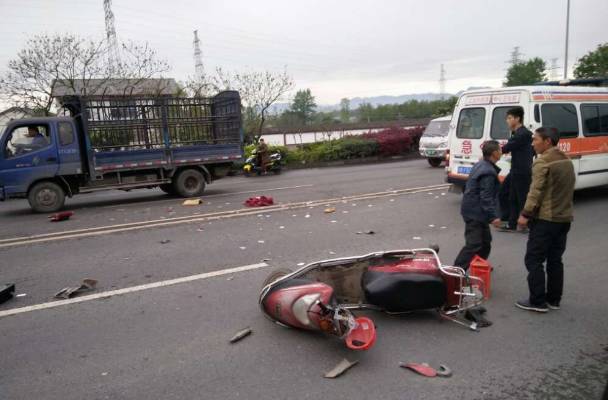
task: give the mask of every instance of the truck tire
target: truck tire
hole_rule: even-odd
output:
[[[158,186],[163,192],[169,195],[175,195],[176,193],[174,186],[171,184],[162,184]]]
[[[199,196],[203,194],[205,187],[205,180],[203,174],[199,171],[195,169],[187,169],[180,172],[175,179],[174,184],[174,188],[177,193],[181,196],[186,198]]]
[[[429,164],[433,167],[439,167],[441,164],[443,160],[440,158],[428,158],[427,160]]]
[[[58,184],[49,181],[45,181],[36,184],[31,188],[28,194],[28,200],[31,207],[35,212],[42,213],[56,212],[64,206],[65,200],[65,192]]]

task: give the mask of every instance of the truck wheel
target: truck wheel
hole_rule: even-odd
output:
[[[159,187],[161,190],[167,194],[171,195],[175,195],[176,193],[174,186],[171,184],[163,184],[159,185]]]
[[[188,169],[179,173],[174,183],[175,190],[180,196],[185,197],[193,197],[200,196],[204,192],[205,186],[205,182],[203,174],[199,171],[194,169]]]
[[[433,167],[438,167],[441,165],[442,161],[442,159],[440,158],[428,158],[427,160],[429,164]]]
[[[28,194],[28,200],[31,207],[35,212],[42,213],[46,213],[58,211],[64,206],[65,200],[65,192],[60,186],[52,182],[46,181],[35,184],[30,190]]]

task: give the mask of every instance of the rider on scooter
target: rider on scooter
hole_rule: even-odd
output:
[[[263,138],[260,138],[258,144],[256,148],[256,161],[260,169],[265,173],[267,172],[267,167],[270,162],[269,155],[269,151],[268,147]]]

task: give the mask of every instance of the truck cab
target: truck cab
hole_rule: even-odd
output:
[[[82,174],[82,163],[80,155],[79,143],[73,119],[66,117],[51,117],[14,120],[8,124],[0,139],[0,200],[23,197],[34,196],[31,200],[45,206],[56,202],[58,194],[51,190],[57,184],[57,177],[65,175],[77,175]]]

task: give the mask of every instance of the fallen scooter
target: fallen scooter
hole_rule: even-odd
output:
[[[376,333],[373,321],[365,317],[355,317],[350,310],[376,310],[391,314],[398,314],[426,310],[436,310],[441,317],[467,327],[472,330],[478,330],[478,323],[465,318],[485,312],[484,307],[479,307],[483,300],[484,280],[470,275],[462,268],[442,265],[435,249],[424,248],[420,249],[379,252],[357,257],[343,258],[317,262],[305,266],[295,271],[284,269],[273,271],[265,280],[259,299],[259,303],[264,314],[277,324],[288,327],[320,331],[344,340],[347,347],[354,350],[365,350],[372,347],[376,339]]]

